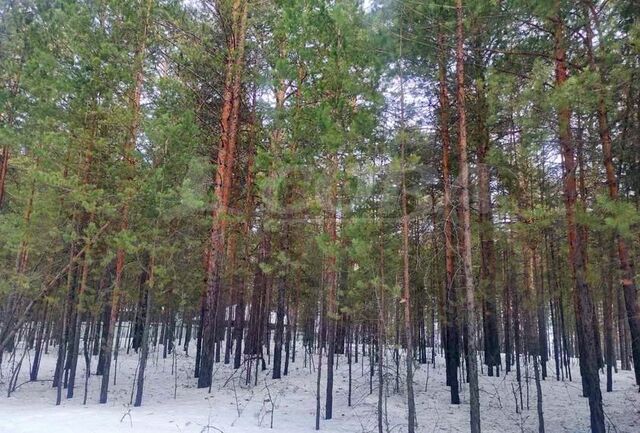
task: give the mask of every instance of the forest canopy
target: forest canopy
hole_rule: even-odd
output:
[[[448,405],[468,404],[464,430],[480,433],[488,416],[483,402],[498,376],[515,413],[531,410],[529,426],[542,433],[557,396],[545,397],[551,382],[575,382],[576,396],[588,406],[582,418],[560,428],[553,415],[546,431],[624,431],[620,421],[639,422],[638,414],[615,410],[615,388],[635,391],[627,398],[640,402],[640,310],[635,263],[640,253],[640,7],[638,0],[432,0],[6,0],[0,3],[0,384],[9,398],[47,375],[47,398],[58,405],[71,398],[92,406],[112,400],[120,356],[135,371],[127,387],[133,407],[145,404],[145,379],[153,354],[175,360],[175,398],[179,357],[190,372],[179,379],[205,395],[230,382],[249,388],[285,379],[302,359],[314,393],[315,429],[330,429],[335,407],[352,406],[352,365],[361,364],[375,413],[372,431],[389,432],[386,399],[396,398],[405,416],[394,421],[409,433],[426,430],[433,415],[421,405],[433,386],[447,390],[437,397]],[[437,380],[422,391],[423,375],[431,367]],[[221,364],[229,367],[228,380],[215,375]],[[275,405],[268,386],[272,428]]]

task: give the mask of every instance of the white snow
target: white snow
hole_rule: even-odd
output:
[[[236,375],[230,380],[234,370],[230,365],[216,364],[212,392],[197,388],[193,374],[194,356],[187,357],[179,350],[177,357],[177,395],[174,400],[175,378],[172,374],[172,356],[162,359],[161,353],[152,353],[148,363],[143,404],[139,409],[129,405],[137,357],[133,350],[129,356],[121,351],[118,364],[117,385],[111,385],[107,405],[97,404],[101,377],[91,375],[87,406],[82,404],[84,388],[84,361],[81,354],[79,361],[76,395],[72,400],[63,399],[61,406],[55,406],[56,390],[51,387],[56,351],[51,349],[43,358],[39,378],[46,381],[28,382],[28,367],[26,359],[18,382],[21,386],[7,399],[6,395],[11,366],[5,354],[0,383],[0,433],[169,433],[198,433],[203,432],[252,433],[269,431],[271,412],[270,393],[275,404],[272,432],[315,432],[316,372],[312,366],[303,367],[303,350],[299,347],[295,364],[290,364],[290,374],[280,380],[270,380],[270,369],[259,373],[258,386],[244,386],[244,379]],[[466,385],[462,386],[462,405],[449,405],[449,389],[445,386],[444,359],[437,356],[435,368],[421,364],[416,372],[415,384],[419,432],[467,432],[469,419],[468,392]],[[360,357],[358,364],[353,364],[353,407],[347,407],[348,367],[345,356],[341,356],[336,370],[333,420],[321,420],[321,432],[377,432],[377,373],[373,381],[373,394],[369,393],[368,357]],[[537,432],[536,394],[533,379],[529,384],[530,411],[526,409],[527,390],[523,379],[524,411],[516,415],[512,383],[517,391],[514,371],[506,376],[494,377],[480,376],[482,432]],[[582,397],[577,362],[572,364],[573,382],[559,382],[554,378],[555,367],[552,359],[549,368],[550,377],[542,383],[546,432],[589,432],[588,400]],[[604,393],[604,375],[601,375],[607,422],[612,432],[635,433],[640,432],[640,396],[634,384],[632,371],[620,371],[614,375],[614,392]],[[406,430],[406,415],[403,382],[400,395],[393,393],[395,368],[390,355],[386,360],[388,368],[387,432],[398,433]],[[326,374],[323,370],[322,381],[322,408]],[[90,368],[95,369],[95,357]]]

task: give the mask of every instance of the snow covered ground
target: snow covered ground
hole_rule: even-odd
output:
[[[290,365],[290,375],[280,380],[270,380],[270,370],[260,372],[257,386],[247,387],[237,375],[229,381],[233,373],[231,366],[216,363],[212,392],[197,388],[193,374],[194,356],[187,357],[180,351],[176,358],[177,378],[172,373],[173,358],[162,359],[162,354],[153,353],[149,360],[142,408],[134,408],[129,404],[132,392],[132,383],[138,355],[121,353],[118,365],[117,384],[110,387],[109,402],[105,405],[97,404],[101,377],[91,376],[87,405],[82,405],[84,381],[84,362],[81,356],[78,365],[78,385],[75,399],[64,399],[60,407],[55,406],[55,390],[50,387],[55,363],[55,350],[44,356],[39,376],[43,381],[22,383],[28,381],[28,368],[23,367],[18,383],[22,384],[10,398],[5,397],[10,369],[5,357],[0,384],[0,433],[198,433],[203,432],[252,433],[269,432],[273,400],[273,432],[315,432],[316,374],[309,362],[304,368],[301,348],[295,363]],[[438,356],[435,368],[421,365],[415,375],[419,432],[468,432],[469,412],[467,386],[462,387],[462,405],[449,405],[449,391],[445,385],[444,360]],[[321,431],[351,433],[376,431],[377,376],[372,395],[369,388],[368,357],[353,366],[353,406],[347,407],[348,369],[345,357],[341,357],[336,374],[333,420],[321,420]],[[526,410],[527,390],[523,381],[525,411],[516,414],[512,384],[517,389],[514,372],[504,377],[480,377],[482,432],[537,432],[536,395],[533,380],[529,385],[530,410]],[[558,382],[552,376],[542,383],[546,432],[589,432],[588,401],[581,397],[578,365],[572,365],[573,382]],[[620,371],[614,377],[614,392],[603,393],[608,426],[613,433],[640,433],[640,395],[633,383],[632,371]],[[393,368],[387,372],[390,380],[387,407],[387,431],[394,433],[406,431],[406,418],[404,394],[393,394],[395,382]],[[555,371],[552,360],[548,372]],[[323,371],[323,395],[326,375]]]

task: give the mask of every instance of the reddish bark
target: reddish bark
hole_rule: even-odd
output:
[[[460,212],[462,217],[460,223],[462,227],[462,248],[461,255],[463,263],[466,296],[465,301],[465,311],[468,330],[468,370],[470,401],[470,433],[480,433],[480,410],[476,347],[475,292],[473,278],[471,242],[471,229],[469,199],[469,168],[467,150],[467,127],[465,97],[464,68],[464,41],[462,0],[456,0],[455,4],[456,12],[456,77],[457,87],[456,100],[458,109],[459,123],[458,143],[459,163]]]
[[[245,38],[247,18],[247,2],[243,0],[234,0],[230,10],[231,32],[226,41],[228,49],[225,68],[225,80],[220,125],[221,133],[218,151],[214,187],[214,196],[216,201],[212,210],[212,225],[208,244],[209,252],[206,268],[206,293],[204,306],[202,348],[198,379],[198,388],[211,386],[216,317],[220,287],[220,277],[223,261],[228,209],[231,191],[239,125],[239,113],[241,98],[241,90],[244,61]]]
[[[123,157],[126,164],[126,174],[125,179],[131,179],[135,168],[135,160],[132,154],[135,148],[139,124],[141,95],[144,76],[144,60],[146,53],[147,34],[151,19],[152,0],[147,0],[145,20],[139,44],[136,48],[135,55],[136,62],[133,75],[134,83],[131,93],[131,120],[128,131],[128,137],[123,146]],[[119,308],[122,278],[125,261],[125,252],[123,248],[119,248],[116,252],[116,260],[114,284],[111,296],[111,309],[109,326],[107,330],[106,346],[104,347],[105,361],[100,396],[100,403],[107,403],[111,357],[115,326]],[[130,197],[127,197],[122,205],[121,211],[120,230],[126,230],[128,226],[128,216]]]
[[[489,134],[486,128],[484,113],[479,113],[479,127],[477,155],[478,190],[479,201],[478,206],[479,230],[481,249],[481,261],[479,285],[480,291],[483,301],[483,312],[485,363],[488,367],[488,375],[492,377],[496,366],[496,374],[499,374],[499,367],[501,363],[498,332],[496,300],[495,299],[495,252],[493,236],[493,216],[491,206],[490,177],[490,170],[486,160],[490,145]],[[479,100],[478,108],[481,112],[487,109],[483,91],[479,90]]]
[[[568,102],[563,101],[558,108],[559,138],[564,170],[563,184],[569,252],[569,260],[572,270],[575,287],[574,292],[574,304],[583,381],[584,391],[588,396],[591,416],[591,431],[597,433],[605,432],[603,407],[598,372],[598,363],[591,318],[593,317],[593,304],[586,279],[586,266],[584,254],[584,245],[581,231],[577,228],[576,215],[577,189],[576,174],[577,168],[575,146],[571,131],[571,110]],[[556,15],[552,19],[554,33],[555,83],[557,88],[561,89],[568,77],[564,37],[565,27],[560,12],[560,1],[556,0]]]
[[[622,236],[616,235],[617,252],[620,270],[622,275],[621,282],[631,337],[631,343],[636,384],[640,385],[640,304],[637,298],[634,264],[629,253],[627,243]],[[611,200],[615,201],[619,200],[619,192],[617,176],[613,160],[612,142],[605,97],[605,90],[602,82],[604,78],[600,77],[598,101],[598,118],[599,134],[602,146],[603,159],[609,196]],[[593,46],[594,33],[589,13],[591,11],[594,19],[598,19],[596,13],[593,9],[593,4],[589,1],[589,8],[585,12],[587,16],[586,24],[587,36],[585,40],[590,68],[593,72],[600,73],[595,57]]]
[[[453,209],[451,197],[450,160],[451,139],[449,132],[449,103],[446,79],[446,64],[444,42],[444,35],[441,31],[438,35],[439,63],[439,132],[442,143],[442,168],[443,190],[444,231],[445,245],[445,266],[446,272],[444,290],[442,297],[441,318],[445,325],[445,333],[444,338],[447,375],[447,384],[450,388],[452,404],[460,404],[457,370],[459,359],[459,349],[458,326],[456,318],[457,297],[454,282],[455,250],[453,240]]]

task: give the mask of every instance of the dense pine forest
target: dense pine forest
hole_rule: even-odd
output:
[[[640,252],[640,2],[633,0],[4,0],[0,2],[0,392],[0,432],[232,432],[277,431],[432,432],[637,432],[640,428],[640,308],[635,264]],[[158,423],[174,409],[190,419]],[[81,425],[104,420],[103,429]]]

